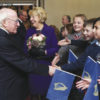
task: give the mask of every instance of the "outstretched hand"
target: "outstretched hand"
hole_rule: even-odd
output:
[[[80,81],[76,82],[76,87],[79,89],[84,90],[88,88],[91,82],[91,79],[81,79]]]
[[[59,46],[63,46],[71,44],[71,39],[70,41],[67,37],[64,39],[59,41],[58,44]]]
[[[49,66],[49,75],[52,76],[53,76],[56,70],[57,69],[61,70],[61,68],[59,66],[55,65],[53,66]]]
[[[51,61],[52,66],[56,65],[60,59],[59,53],[58,55],[56,52],[56,55],[52,61],[52,63]]]

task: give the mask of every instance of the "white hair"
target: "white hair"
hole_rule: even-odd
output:
[[[0,9],[0,27],[2,27],[2,21],[6,19],[7,18],[12,15],[13,11],[14,13],[15,11],[9,8],[4,8]]]

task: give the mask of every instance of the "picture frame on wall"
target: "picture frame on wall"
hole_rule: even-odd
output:
[[[17,11],[21,9],[28,10],[34,8],[32,7],[37,7],[37,6],[45,8],[44,5],[44,0],[13,0],[15,1],[11,0],[7,1],[9,0],[3,0],[1,1],[0,2],[0,8],[5,7],[11,8]]]

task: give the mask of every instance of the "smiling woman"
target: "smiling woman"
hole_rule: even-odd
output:
[[[43,64],[41,63],[48,65],[50,65],[51,61],[58,49],[57,42],[57,40],[54,29],[50,26],[48,26],[45,22],[47,18],[47,15],[45,11],[42,7],[36,7],[32,9],[29,13],[31,22],[33,27],[28,30],[26,36],[26,40],[25,44],[27,44],[27,41],[29,37],[34,35],[35,34],[41,34],[45,36],[46,38],[45,46],[42,48],[37,47],[39,48],[37,48],[35,47],[31,49],[32,53],[31,51],[30,56],[37,60],[38,63]],[[45,100],[46,99],[45,96],[49,86],[51,79],[52,78],[48,75],[46,76],[36,75],[30,74],[29,77],[29,82],[30,92],[33,99],[31,100],[38,100],[38,95],[40,95],[44,97],[40,100]],[[27,45],[25,45],[25,49],[26,53],[28,53],[28,49]]]

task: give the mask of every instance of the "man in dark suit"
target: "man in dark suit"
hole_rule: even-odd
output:
[[[10,34],[16,34],[17,32],[17,28],[19,27],[19,23],[17,15],[15,11],[11,9],[7,8],[4,8],[0,9],[0,100],[25,100],[28,91],[27,86],[27,74],[29,73],[46,74],[48,73],[48,67],[45,65],[39,67],[40,65],[32,59],[29,59],[31,58],[25,56],[20,50],[19,48],[13,40],[11,39]]]
[[[28,17],[27,12],[28,11],[23,10],[19,10],[18,13],[19,21],[20,27],[18,27],[18,31],[19,35],[24,41],[25,42],[26,31],[26,27],[25,27],[24,23],[27,22]]]

